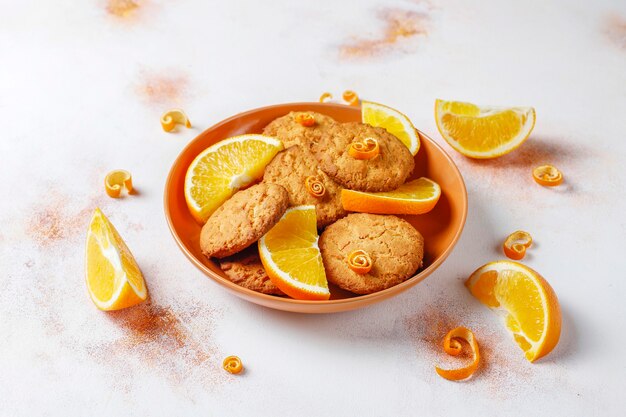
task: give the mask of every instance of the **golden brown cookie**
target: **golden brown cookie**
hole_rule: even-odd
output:
[[[288,192],[290,206],[307,205],[316,205],[317,224],[318,228],[322,228],[347,214],[343,208],[341,201],[341,187],[320,169],[317,161],[310,151],[299,145],[294,145],[276,155],[265,170],[263,182],[282,185]],[[324,187],[324,193],[320,196],[314,196],[315,192],[307,190],[307,180],[311,189],[311,181],[319,181]]]
[[[221,259],[219,262],[220,267],[230,281],[242,287],[265,294],[284,295],[272,282],[268,276],[262,264],[259,255],[257,245],[253,245],[234,255]]]
[[[313,144],[318,142],[321,136],[329,127],[334,126],[337,122],[330,117],[322,114],[309,111],[311,112],[291,112],[270,122],[263,130],[263,134],[275,137],[283,142],[285,148],[295,145],[300,145],[308,148]],[[315,123],[310,126],[304,126],[296,120],[299,115],[304,115],[309,114],[315,119]]]
[[[206,256],[221,258],[232,255],[246,248],[255,242],[275,225],[289,206],[289,197],[287,191],[281,185],[261,183],[236,193],[213,213],[201,230],[200,243],[202,251]]]
[[[367,294],[383,290],[399,284],[412,276],[422,265],[424,246],[423,237],[409,222],[392,215],[380,215],[360,213],[353,213],[327,227],[320,237],[319,244],[325,268],[327,279],[341,288],[357,294]],[[360,274],[351,269],[348,263],[348,256],[356,250],[364,250],[372,260],[372,266],[369,272]]]
[[[321,169],[337,182],[347,188],[362,191],[376,192],[381,191],[390,191],[403,184],[414,168],[414,161],[413,157],[405,145],[398,139],[384,129],[357,122],[336,124],[325,130],[317,144],[313,146],[313,150],[320,164]],[[373,138],[378,142],[379,152],[377,156],[371,159],[357,159],[350,155],[349,148],[352,143],[362,141],[368,138]]]

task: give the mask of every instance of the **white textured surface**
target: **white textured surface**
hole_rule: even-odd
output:
[[[302,415],[366,416],[395,415],[622,415],[626,402],[623,394],[626,294],[625,220],[626,2],[528,1],[523,2],[438,0],[273,2],[142,1],[126,18],[109,13],[106,1],[1,1],[0,6],[0,108],[4,125],[0,140],[0,416],[61,415]],[[168,232],[161,205],[165,176],[176,155],[196,134],[219,120],[246,109],[281,102],[315,100],[325,90],[338,94],[346,88],[404,111],[420,128],[442,143],[433,120],[434,98],[463,99],[486,104],[535,106],[539,118],[530,140],[516,153],[493,162],[470,162],[444,145],[458,163],[468,185],[470,207],[466,230],[449,260],[425,282],[398,297],[363,310],[334,315],[308,316],[270,311],[232,297],[200,274],[182,255]],[[560,299],[564,316],[562,340],[552,355],[533,365],[527,363],[494,315],[473,300],[462,285],[463,279],[484,262],[502,258],[498,245],[509,232],[522,227],[537,240],[526,262],[549,279]],[[146,277],[152,303],[118,314],[101,313],[90,302],[83,281],[83,241],[91,211],[98,204],[111,219],[132,249]],[[451,323],[472,326],[484,350],[485,368],[468,383],[451,383],[436,376],[432,365],[444,359],[436,345]],[[131,170],[139,195],[111,201],[103,192],[103,176],[114,167]],[[529,176],[532,165],[552,162],[564,171],[566,185],[554,190],[537,187]],[[158,121],[163,109],[184,107],[195,127],[172,135],[162,132]],[[230,354],[240,355],[248,371],[235,378],[220,370],[221,359]],[[408,23],[412,35],[385,39],[385,21],[397,17]]]

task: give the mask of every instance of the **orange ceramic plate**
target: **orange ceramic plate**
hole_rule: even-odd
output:
[[[188,211],[184,196],[184,181],[187,168],[196,156],[209,146],[225,138],[248,133],[261,133],[263,127],[276,118],[284,115],[291,111],[313,111],[328,115],[341,122],[361,122],[361,111],[359,107],[330,103],[311,102],[274,105],[247,111],[224,120],[206,130],[189,143],[174,162],[166,182],[164,196],[165,214],[168,224],[176,242],[188,259],[206,275],[232,293],[248,301],[271,308],[288,311],[307,313],[326,313],[344,311],[363,307],[399,294],[420,282],[437,269],[450,253],[461,235],[467,216],[467,194],[462,176],[449,156],[431,139],[419,131],[421,146],[415,158],[415,169],[409,180],[424,177],[430,178],[441,186],[442,192],[440,200],[433,210],[426,214],[402,216],[421,232],[425,240],[424,266],[415,276],[396,286],[373,294],[358,296],[330,285],[331,299],[326,301],[306,301],[262,294],[241,287],[227,280],[217,264],[202,255],[199,244],[200,227]]]

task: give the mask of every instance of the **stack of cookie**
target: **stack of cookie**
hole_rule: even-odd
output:
[[[397,285],[415,274],[422,264],[424,244],[422,235],[406,221],[395,216],[363,213],[348,213],[341,203],[341,189],[348,189],[369,192],[392,191],[404,183],[414,169],[414,158],[402,142],[384,129],[361,123],[340,123],[327,116],[312,112],[292,112],[273,121],[264,129],[263,134],[280,139],[285,147],[266,167],[262,182],[236,193],[212,214],[202,230],[200,243],[203,253],[209,257],[219,258],[221,268],[231,281],[243,287],[266,294],[283,295],[265,272],[254,243],[274,226],[289,206],[314,205],[316,209],[317,225],[322,232],[319,239],[319,245],[328,281],[345,290],[358,294],[369,294]]]

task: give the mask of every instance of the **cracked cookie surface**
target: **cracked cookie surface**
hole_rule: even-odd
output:
[[[202,251],[206,256],[221,258],[235,254],[253,244],[276,224],[289,206],[289,196],[284,187],[274,184],[259,183],[236,193],[213,213],[201,230],[200,243]]]
[[[270,122],[263,130],[263,134],[275,137],[281,141],[286,149],[294,144],[308,148],[317,143],[325,131],[337,123],[333,118],[316,112],[308,112],[291,112]],[[295,120],[299,114],[310,114],[315,120],[315,124],[309,127],[303,126]]]
[[[317,143],[313,145],[312,149],[320,164],[321,169],[337,182],[346,188],[362,191],[376,192],[393,190],[402,185],[414,169],[414,159],[407,147],[398,139],[384,129],[357,122],[338,123],[325,130]],[[348,149],[352,143],[373,137],[379,144],[379,154],[371,159],[356,159],[350,155]]]
[[[317,225],[319,229],[347,215],[341,202],[341,193],[342,187],[334,181],[320,169],[317,161],[310,151],[300,145],[295,145],[276,155],[265,170],[263,182],[278,184],[284,187],[289,195],[289,202],[291,206],[306,205],[316,205]],[[310,175],[325,186],[325,194],[321,197],[315,197],[308,192],[305,181]]]
[[[333,283],[343,289],[358,294],[368,294],[386,289],[396,285],[411,277],[421,267],[424,253],[424,238],[409,222],[392,215],[382,215],[359,213],[354,213],[328,226],[320,236],[319,245],[328,281]],[[371,270],[364,274],[355,273],[349,266],[347,260],[349,254],[356,250],[364,250],[371,257],[373,264]]]

